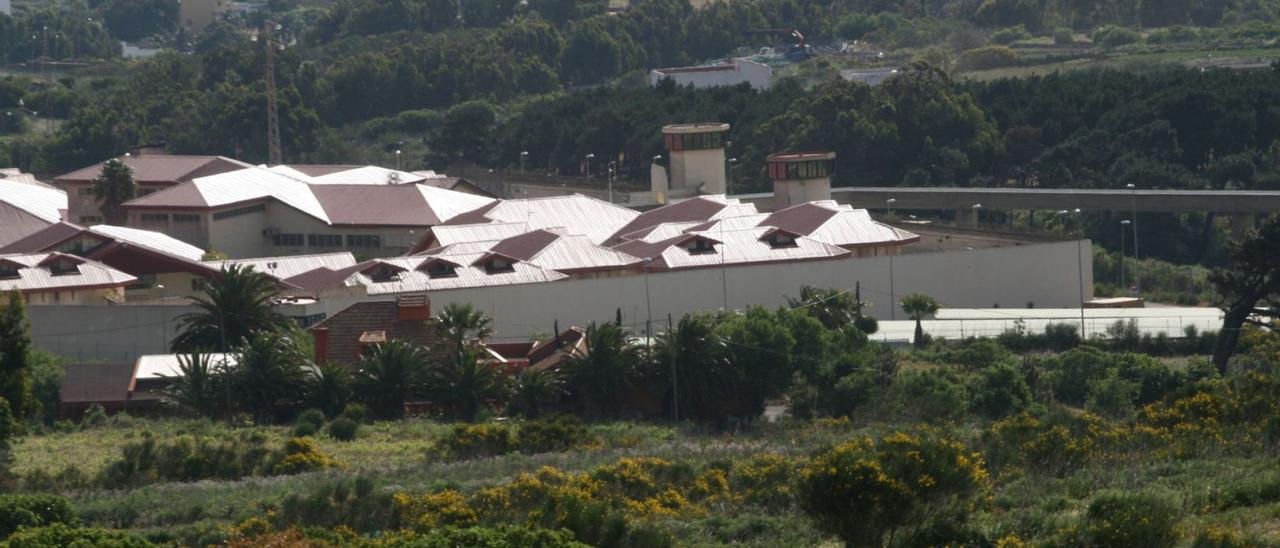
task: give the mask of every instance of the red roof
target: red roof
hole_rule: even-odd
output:
[[[147,155],[118,157],[132,169],[135,181],[141,184],[175,184],[192,180],[200,177],[242,169],[251,165],[240,161],[220,156]],[[105,161],[62,175],[54,180],[59,183],[78,183],[91,181],[101,173]]]
[[[808,235],[812,233],[836,215],[839,212],[810,202],[796,205],[773,213],[757,226],[771,226],[780,228],[797,235]]]
[[[443,221],[415,184],[396,185],[336,185],[311,185],[311,191],[324,209],[333,225],[431,226]]]
[[[644,212],[616,232],[608,241],[615,242],[630,234],[655,227],[665,223],[692,222],[708,220],[726,207],[725,203],[703,197],[697,197],[670,204]],[[627,250],[618,248],[623,251]]]
[[[84,232],[86,228],[66,222],[61,222],[50,226],[42,230],[0,248],[0,254],[27,253],[36,253],[45,251]]]

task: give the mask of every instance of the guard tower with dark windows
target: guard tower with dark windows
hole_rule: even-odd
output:
[[[767,157],[768,176],[773,180],[775,204],[775,211],[797,204],[819,200],[829,200],[831,196],[831,177],[834,171],[835,152],[789,152],[774,154]]]
[[[726,171],[725,144],[730,125],[726,123],[669,124],[662,129],[665,148],[669,159],[669,185],[672,193],[678,193],[682,190],[698,192],[704,194],[724,194],[726,190]]]

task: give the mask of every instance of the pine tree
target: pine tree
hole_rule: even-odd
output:
[[[7,306],[0,308],[0,398],[7,400],[13,416],[20,422],[22,417],[27,417],[35,410],[31,392],[30,366],[31,362],[31,341],[27,319],[25,302],[20,293],[15,290],[9,293]]]
[[[111,159],[104,164],[101,174],[93,179],[93,193],[99,202],[105,223],[113,225],[125,225],[125,212],[121,205],[136,197],[136,184],[133,177],[133,172],[130,167],[118,159]]]

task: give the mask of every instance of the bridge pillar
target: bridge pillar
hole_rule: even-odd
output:
[[[970,208],[971,209],[959,209],[955,210],[955,217],[957,226],[974,227],[978,227],[978,211]]]
[[[1231,231],[1234,236],[1243,236],[1249,230],[1255,227],[1256,216],[1252,213],[1234,213],[1230,215],[1230,223]]]

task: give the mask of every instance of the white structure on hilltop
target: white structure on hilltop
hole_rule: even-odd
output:
[[[696,88],[707,88],[721,86],[731,86],[747,83],[757,90],[767,90],[771,87],[772,68],[768,65],[742,58],[735,58],[730,64],[690,67],[677,67],[653,69],[650,74],[650,85],[657,86],[663,79],[670,78],[678,85],[683,86],[691,85]]]

